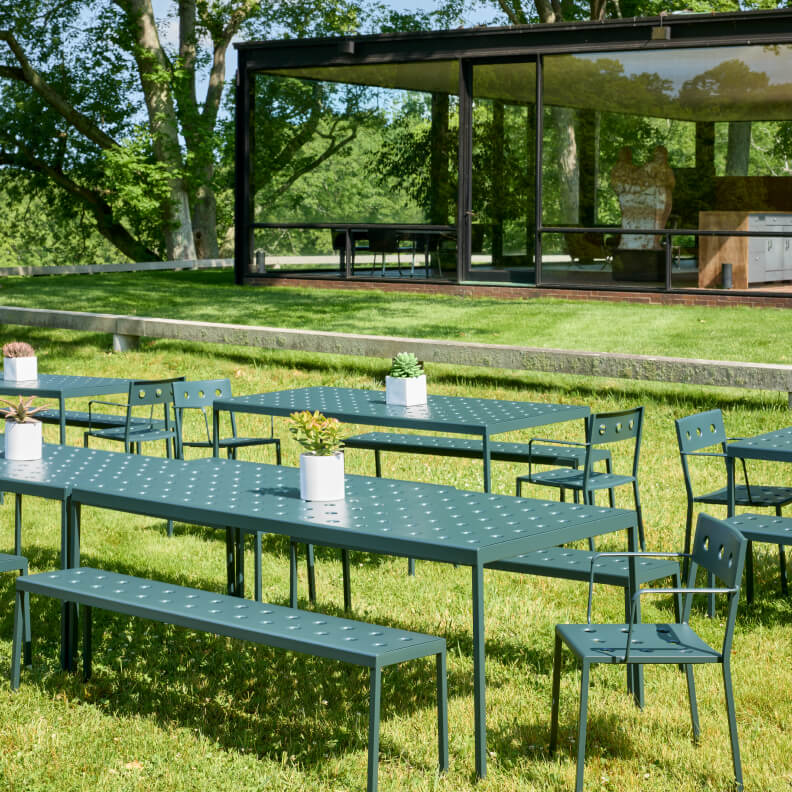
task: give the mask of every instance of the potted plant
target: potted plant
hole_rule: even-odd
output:
[[[5,380],[14,381],[28,381],[37,380],[37,359],[33,347],[25,342],[8,342],[3,347],[4,364],[3,375]]]
[[[393,358],[390,372],[386,377],[386,404],[407,406],[427,404],[426,378],[422,364],[413,353],[404,352],[398,354]]]
[[[342,449],[341,426],[337,419],[324,417],[319,411],[313,413],[306,411],[292,413],[290,431],[295,438],[307,451],[300,456],[300,499],[311,501],[331,501],[344,499],[344,457]]]
[[[25,398],[20,395],[18,404],[4,400],[0,400],[9,407],[0,409],[5,419],[5,430],[4,434],[5,450],[5,458],[11,460],[29,460],[40,459],[42,455],[42,423],[31,416],[46,408],[46,405],[31,407],[34,397]]]

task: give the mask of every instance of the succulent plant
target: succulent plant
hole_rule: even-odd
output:
[[[337,452],[343,446],[341,424],[337,419],[325,417],[318,411],[313,413],[307,411],[295,412],[290,415],[292,423],[289,428],[290,432],[305,449],[319,456],[330,456]]]
[[[393,359],[389,376],[399,378],[417,378],[424,374],[423,365],[412,352],[403,352],[397,354]]]
[[[31,345],[25,342],[9,342],[4,345],[2,350],[4,358],[19,358],[34,357],[36,353]]]
[[[18,403],[14,403],[0,398],[0,402],[10,406],[6,408],[0,408],[0,414],[7,420],[11,420],[17,423],[38,423],[39,421],[31,416],[47,408],[48,404],[35,407],[31,407],[33,401],[35,397],[31,396],[26,399],[20,395]]]

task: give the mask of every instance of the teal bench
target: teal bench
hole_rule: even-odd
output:
[[[483,458],[483,444],[480,438],[423,435],[375,431],[349,437],[344,440],[344,447],[375,451],[376,476],[381,477],[381,455],[382,451],[469,458]],[[584,446],[576,447],[556,446],[533,442],[529,443],[494,441],[489,444],[491,460],[511,462],[520,462],[544,465],[578,468],[583,466],[586,450]],[[610,452],[606,449],[592,449],[592,462],[604,461],[609,472],[611,460]]]
[[[10,687],[19,688],[24,596],[32,593],[83,605],[83,670],[86,679],[90,677],[92,648],[91,634],[92,607],[268,646],[346,662],[370,668],[368,759],[367,791],[377,790],[382,667],[435,654],[437,675],[438,738],[439,768],[441,772],[448,768],[446,645],[442,638],[287,607],[268,604],[87,567],[16,577],[16,598]]]
[[[124,427],[126,422],[126,416],[94,412],[71,410],[64,410],[65,424],[73,426],[102,429]],[[60,409],[46,409],[35,415],[42,423],[55,424],[60,424]],[[139,417],[133,417],[131,421],[132,425],[154,424],[156,428],[164,428],[164,421],[152,421],[147,418]]]

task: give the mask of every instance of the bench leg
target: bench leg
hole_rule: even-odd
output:
[[[294,541],[290,541],[290,607],[295,608],[297,607],[297,543]]]
[[[415,559],[411,557],[408,560],[408,576],[415,576]]]
[[[17,493],[15,496],[15,519],[14,523],[15,537],[14,543],[15,547],[14,551],[16,555],[21,555],[21,537],[22,515],[22,495]]]
[[[379,449],[375,449],[375,477],[380,478],[382,474],[381,461],[381,455]]]
[[[24,663],[27,668],[32,667],[32,642],[31,627],[30,604],[30,597],[29,592],[24,592],[23,596],[22,611],[22,615],[24,623]]]
[[[745,566],[746,592],[747,603],[752,604],[754,597],[754,567],[753,546],[753,542],[749,540],[747,544]]]
[[[256,532],[254,539],[254,554],[255,558],[254,565],[254,595],[255,601],[262,602],[262,532]]]
[[[438,764],[439,772],[444,772],[448,770],[449,764],[448,733],[448,706],[447,685],[446,652],[441,652],[436,655],[438,726]]]
[[[309,596],[309,600],[312,604],[316,604],[316,589],[315,566],[315,561],[314,548],[312,544],[306,544],[306,558]]]
[[[782,595],[787,595],[788,591],[785,551],[783,545],[778,545],[781,581],[781,587]]]
[[[84,606],[83,611],[83,624],[82,628],[83,632],[83,680],[88,682],[92,673],[92,606]]]
[[[16,594],[14,616],[14,626],[12,648],[12,658],[10,674],[10,684],[12,690],[18,690],[20,682],[20,673],[23,627],[23,595],[21,591],[17,591]]]
[[[378,785],[378,769],[379,737],[381,694],[381,668],[370,668],[370,696],[369,719],[368,758],[367,781],[367,792],[376,792]]]

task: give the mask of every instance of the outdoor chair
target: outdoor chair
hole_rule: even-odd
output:
[[[576,468],[567,467],[535,472],[529,457],[528,474],[517,477],[517,494],[520,495],[523,482],[559,488],[562,500],[567,489],[582,494],[584,504],[594,504],[594,493],[599,490],[609,489],[609,504],[614,507],[614,488],[628,484],[632,486],[638,523],[640,546],[645,547],[644,531],[637,478],[643,417],[643,406],[626,411],[592,414],[586,418],[586,443],[539,438],[533,438],[530,443],[550,443],[562,446],[578,447],[585,450],[582,467]],[[632,461],[632,470],[630,474],[614,474],[609,464],[605,472],[594,471],[593,466],[601,452],[614,444],[629,441],[633,442]]]
[[[22,610],[21,614],[24,626],[24,659],[25,665],[30,666],[32,661],[31,656],[31,633],[29,595],[26,591],[22,600]],[[0,572],[6,572],[17,571],[22,575],[28,575],[28,562],[26,558],[18,554],[12,554],[0,553]]]
[[[184,377],[157,380],[138,380],[130,383],[127,402],[122,403],[94,400],[89,401],[89,425],[84,434],[84,446],[89,448],[89,437],[124,443],[124,453],[142,453],[142,443],[164,441],[167,457],[179,457],[179,449],[176,428],[170,414],[170,409],[173,402],[173,383],[184,381]],[[90,426],[95,405],[113,406],[125,409],[123,425],[106,428],[97,428]],[[173,520],[167,520],[167,536],[173,536]],[[163,411],[163,419],[155,418],[155,408],[160,407]],[[135,413],[141,409],[147,414],[140,416]]]
[[[214,449],[214,443],[209,413],[215,399],[232,397],[231,382],[227,379],[219,379],[173,383],[173,398],[177,443],[177,457],[184,458],[184,448]],[[229,412],[231,436],[219,437],[219,449],[225,449],[228,458],[236,459],[238,448],[266,445],[274,445],[277,466],[281,464],[281,447],[279,438],[274,436],[274,418],[270,418],[270,437],[245,437],[237,435],[236,420],[233,412]],[[205,440],[184,440],[184,426],[185,410],[198,409],[202,415]],[[261,561],[263,532],[256,532],[254,536],[255,550],[255,597],[258,602],[262,600],[262,584]]]
[[[727,438],[721,410],[717,409],[677,419],[675,423],[687,498],[687,510],[684,552],[689,552],[694,505],[698,503],[728,506],[727,486],[702,494],[695,494],[688,460],[692,457],[719,458],[724,460],[724,475],[726,471],[726,446],[728,441],[741,438]],[[740,529],[748,540],[746,567],[746,587],[747,601],[752,603],[754,592],[753,569],[753,541],[771,542],[778,541],[782,593],[786,595],[788,591],[784,545],[792,543],[792,536],[784,520],[777,520],[774,526],[763,520],[761,530],[752,531],[752,522],[743,520]],[[735,506],[775,509],[776,516],[780,518],[782,507],[792,502],[792,488],[780,486],[763,486],[749,483],[745,459],[740,459],[745,484],[735,485]],[[719,451],[710,450],[717,446]]]
[[[683,666],[686,674],[693,733],[697,741],[700,734],[693,671],[693,664],[720,663],[722,668],[736,788],[742,791],[743,783],[730,666],[730,653],[739,598],[739,591],[747,541],[736,528],[705,514],[700,514],[692,554],[688,556],[690,562],[687,588],[640,589],[633,597],[632,615],[627,624],[595,624],[591,623],[592,582],[590,582],[587,624],[558,624],[556,630],[552,692],[550,751],[554,753],[558,739],[558,722],[562,645],[567,644],[581,666],[581,678],[577,748],[576,792],[581,792],[583,785],[590,666],[595,663],[624,664],[638,666],[649,664],[678,664]],[[728,598],[723,642],[720,648],[712,647],[701,639],[688,624],[693,595],[702,594],[724,594]],[[639,598],[648,594],[685,595],[681,618],[670,624],[643,624],[637,622]],[[698,565],[723,582],[723,587],[694,588]],[[687,554],[649,554],[681,557]]]

